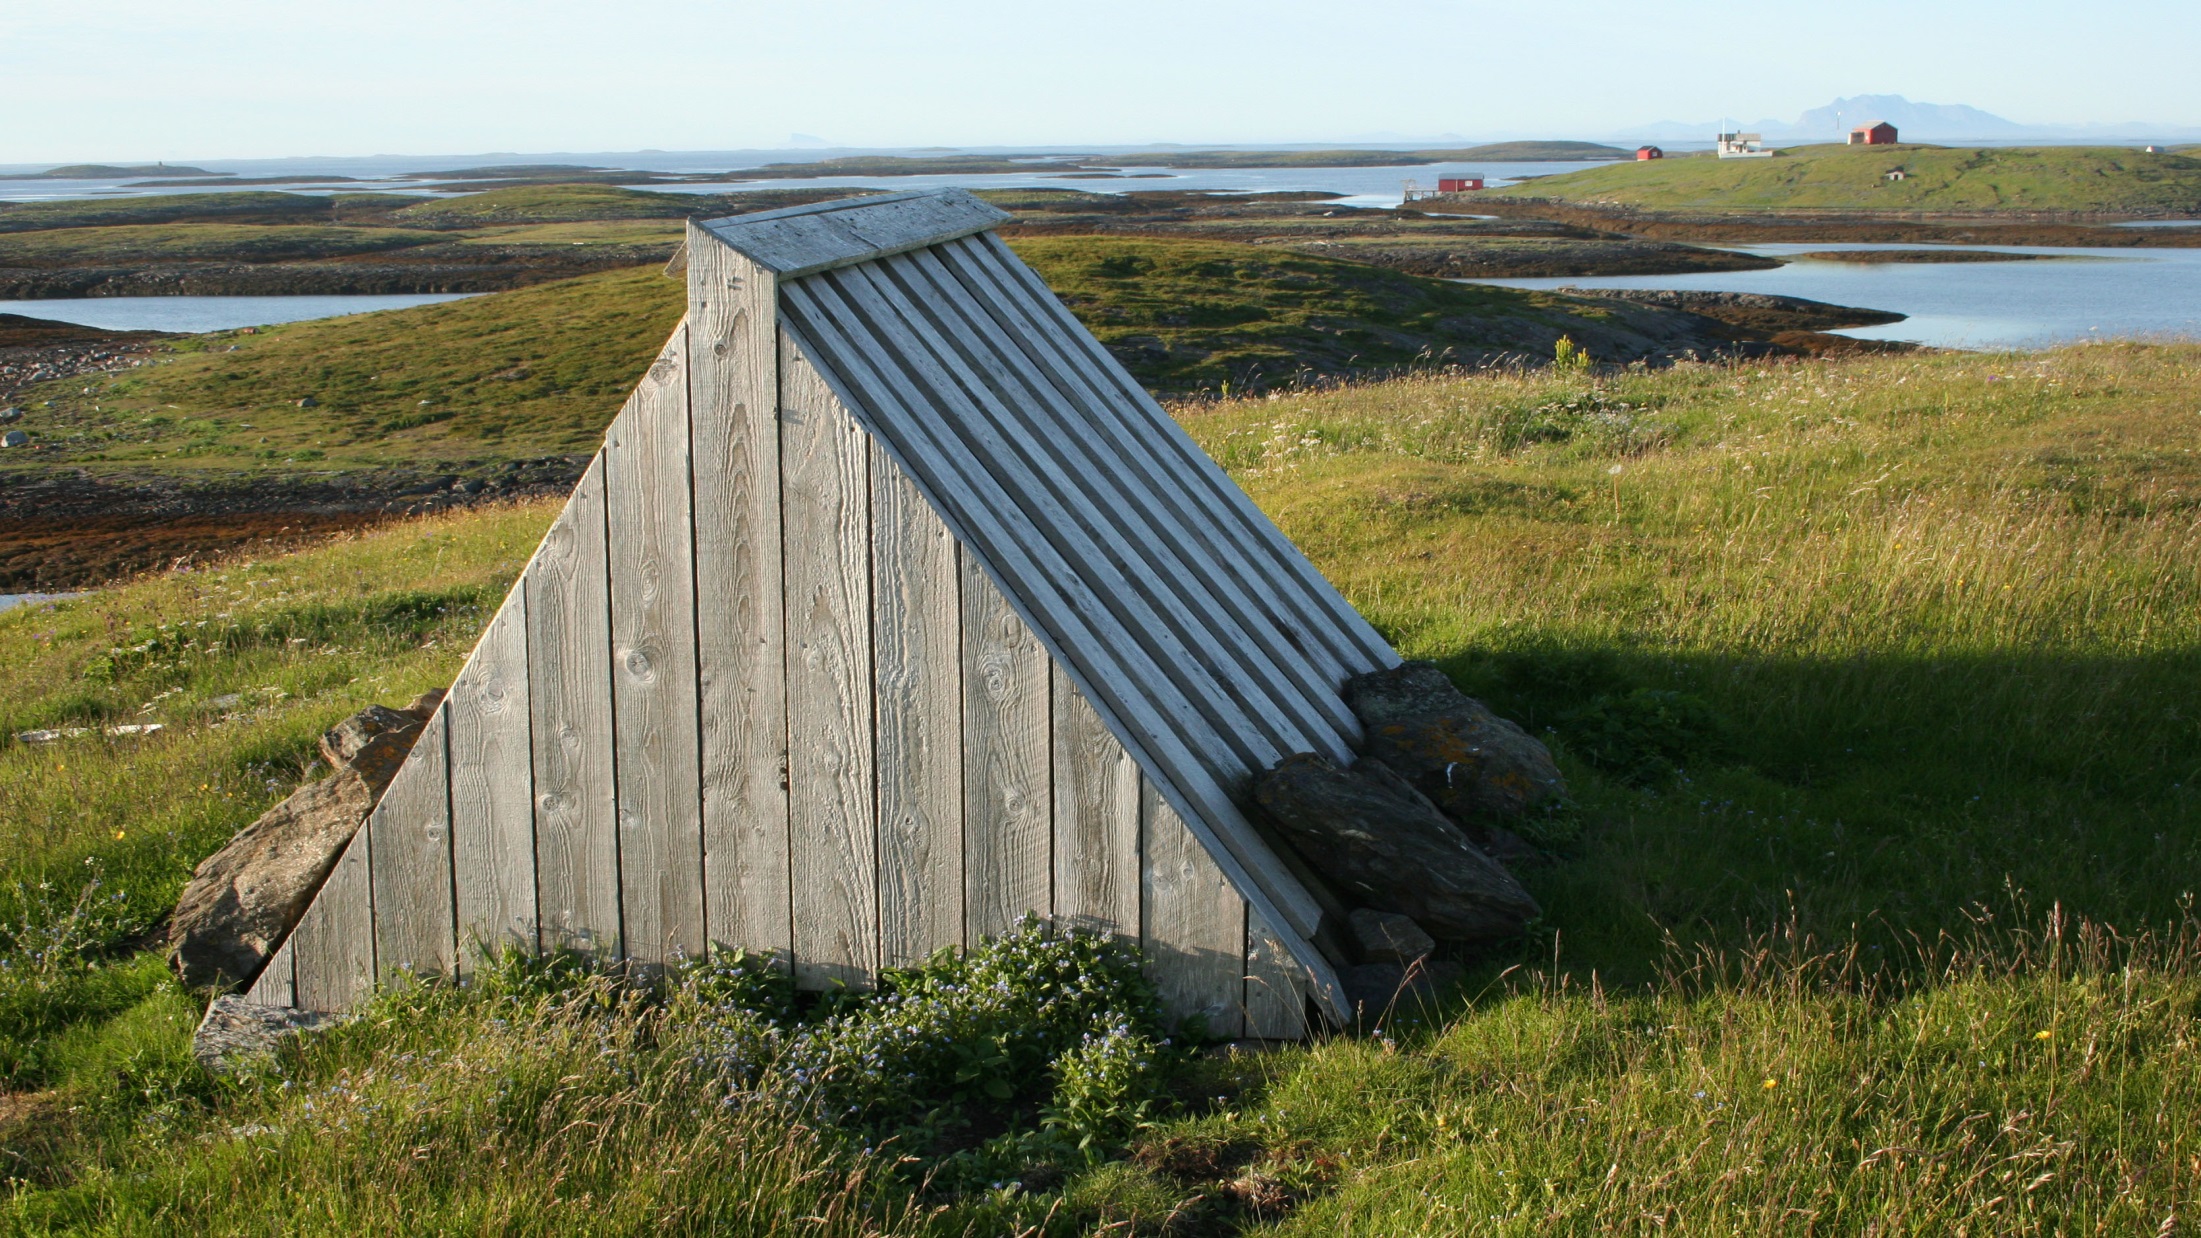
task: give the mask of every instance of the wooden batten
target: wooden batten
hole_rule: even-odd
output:
[[[1245,814],[1250,775],[1291,751],[1347,757],[1359,737],[1340,684],[1397,657],[992,235],[1003,213],[953,190],[885,196],[691,224],[684,251],[690,310],[638,386],[384,798],[250,993],[253,1002],[340,1011],[401,974],[465,971],[498,949],[566,949],[649,968],[724,947],[777,957],[804,987],[869,986],[880,970],[998,934],[1032,914],[1138,941],[1170,1011],[1222,1036],[1303,1037],[1311,1005],[1342,1019],[1337,979],[1312,943],[1324,911]]]

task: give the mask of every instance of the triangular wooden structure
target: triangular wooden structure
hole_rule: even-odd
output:
[[[1250,776],[1293,751],[1349,759],[1358,726],[1339,695],[1346,677],[1397,663],[1394,652],[989,230],[1008,217],[964,192],[883,195],[690,225],[689,307],[408,759],[250,995],[263,1003],[340,1011],[398,972],[465,972],[487,947],[568,948],[650,965],[729,946],[781,955],[808,987],[867,983],[878,970],[1007,929],[1024,912],[1105,928],[1139,941],[1173,1013],[1202,1015],[1213,1033],[1282,1038],[1305,1033],[1308,1007],[1344,1016],[1331,962],[1314,945],[1322,908],[1244,810]]]

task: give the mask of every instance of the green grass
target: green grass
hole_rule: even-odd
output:
[[[774,1232],[810,1215],[824,1233],[1044,1233],[2173,1232],[2201,1206],[2201,950],[2190,902],[2201,849],[2201,470],[2192,435],[2201,346],[2098,345],[2038,354],[1913,356],[1621,373],[1447,376],[1188,407],[1187,427],[1391,639],[1551,739],[1576,793],[1552,863],[1524,873],[1548,915],[1519,949],[1482,959],[1466,990],[1360,1038],[1198,1066],[1176,1077],[1183,1104],[1104,1165],[1028,1165],[993,1190],[918,1186],[896,1158],[700,1089],[673,1019],[577,989],[399,995],[347,1030],[292,1052],[280,1082],[213,1083],[182,1056],[193,1005],[136,944],[196,859],[298,778],[315,731],[353,709],[444,681],[552,512],[550,504],[410,522],[269,561],[164,576],[0,619],[3,730],[162,720],[161,735],[0,746],[0,1042],[14,1086],[48,1090],[4,1127],[17,1228],[109,1232]]]
[[[2179,214],[2201,210],[2201,160],[2188,155],[2152,155],[2122,147],[1948,148],[1904,144],[1892,147],[1807,146],[1787,149],[1770,159],[1679,158],[1587,169],[1491,191],[1495,196],[1634,208],[1751,211],[1778,209],[1889,212],[2079,212]],[[1890,183],[1884,175],[1895,168],[1907,172],[1906,180]]]
[[[188,223],[180,224],[126,224],[0,233],[0,266],[114,266],[193,261],[266,262],[308,260],[379,252],[444,242],[446,235],[422,230],[295,224],[291,225]]]

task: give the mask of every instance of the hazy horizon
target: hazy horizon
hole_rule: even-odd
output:
[[[1535,8],[1406,0],[1365,21],[1304,0],[1123,1],[1104,9],[1030,9],[989,0],[957,0],[918,7],[850,0],[829,9],[683,0],[481,0],[461,6],[390,0],[369,10],[317,11],[269,0],[190,4],[144,0],[15,0],[0,17],[0,68],[13,86],[0,160],[7,165],[529,152],[760,151],[786,148],[794,134],[849,148],[1336,144],[1463,138],[1615,136],[1676,122],[1797,116],[1836,97],[1878,93],[1974,107],[2023,125],[2201,129],[2201,95],[2190,88],[2189,58],[2201,41],[2201,6],[2145,0],[2093,5],[2082,22],[2071,5],[1965,0],[1931,7],[1867,0],[1830,15],[1709,0],[1662,8],[1656,23],[1620,0],[1558,0]]]

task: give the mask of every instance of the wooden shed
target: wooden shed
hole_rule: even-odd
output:
[[[990,231],[1008,216],[959,190],[877,196],[689,225],[686,255],[689,307],[373,813],[249,994],[260,1003],[341,1011],[399,973],[466,973],[488,950],[568,948],[647,967],[729,946],[776,954],[808,988],[868,985],[880,969],[1000,932],[1028,912],[1136,939],[1174,1014],[1201,1014],[1218,1034],[1287,1039],[1345,1011],[1331,963],[1314,945],[1322,908],[1246,809],[1250,776],[1293,751],[1348,760],[1358,725],[1339,694],[1347,676],[1397,664],[1395,653]]]

